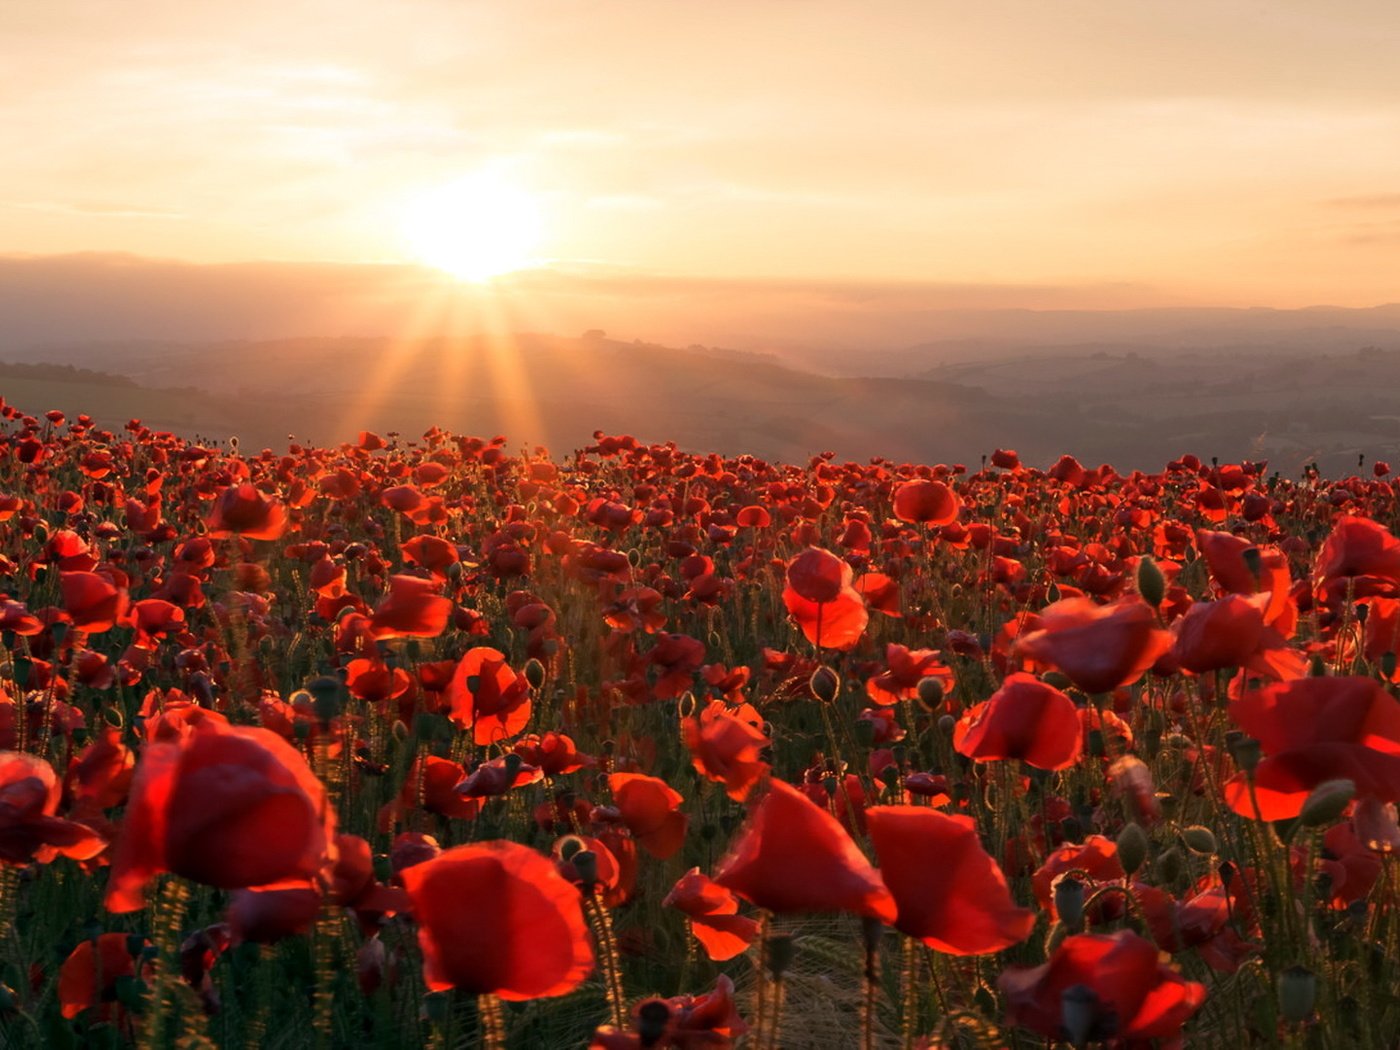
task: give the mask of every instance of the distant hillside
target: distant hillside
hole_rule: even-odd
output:
[[[1388,395],[1400,381],[1400,352],[1372,348],[1331,356],[1251,354],[1213,350],[1178,353],[1065,349],[1058,353],[949,365],[913,378],[836,378],[785,367],[764,356],[613,340],[594,332],[580,339],[534,334],[454,340],[296,339],[205,344],[89,344],[51,353],[32,375],[0,371],[0,396],[30,411],[87,412],[112,427],[136,415],[153,426],[220,440],[236,433],[246,447],[284,447],[289,437],[321,444],[352,440],[360,428],[417,436],[434,424],[456,432],[508,436],[514,447],[541,443],[559,454],[588,443],[596,429],[704,450],[799,462],[827,449],[842,457],[974,463],[997,447],[1016,447],[1028,463],[1047,465],[1066,451],[1088,462],[1151,470],[1188,451],[1224,459],[1265,458],[1291,474],[1315,459],[1330,469],[1354,468],[1357,456],[1400,459],[1400,417]],[[97,366],[120,377],[99,378]]]

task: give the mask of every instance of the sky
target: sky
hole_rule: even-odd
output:
[[[1364,306],[1400,300],[1400,7],[1391,2],[1187,0],[829,2],[825,0],[347,1],[0,0],[0,255],[114,252],[206,263],[266,260],[388,263],[426,260],[414,229],[479,231],[482,241],[529,239],[486,261],[594,272],[723,279],[907,282],[971,288],[1044,286],[1108,290],[1104,305]]]

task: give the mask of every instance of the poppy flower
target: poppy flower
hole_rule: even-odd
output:
[[[1057,667],[1080,689],[1090,693],[1105,693],[1139,679],[1169,647],[1172,641],[1168,633],[1157,628],[1154,610],[1140,598],[1132,595],[1101,606],[1087,598],[1066,598],[1040,610],[1038,628],[1016,638],[1016,655]]]
[[[547,732],[542,736],[531,734],[516,742],[512,750],[528,764],[537,767],[545,777],[555,777],[574,772],[593,763],[593,758],[578,752],[574,740],[564,733]]]
[[[221,889],[257,887],[292,879],[314,880],[333,854],[334,811],[328,807],[323,786],[311,772],[302,754],[270,729],[232,726],[207,717],[176,738],[152,740],[144,749],[131,786],[130,797],[113,860],[105,902],[109,911],[134,911],[144,906],[144,886],[155,875],[165,871]]]
[[[1016,673],[1008,676],[989,700],[974,706],[963,716],[954,729],[953,746],[961,754],[978,761],[1019,759],[1037,768],[1049,770],[1063,769],[1073,765],[1081,753],[1082,741],[1081,725],[1075,705],[1067,695],[1029,674]]]
[[[925,478],[917,478],[903,483],[895,491],[893,501],[895,518],[905,522],[937,527],[947,525],[956,520],[960,505],[959,500],[952,490],[943,482]]]
[[[904,700],[912,700],[918,695],[920,682],[925,678],[934,678],[943,688],[945,696],[951,694],[955,683],[953,673],[942,661],[939,650],[912,650],[902,645],[891,643],[886,648],[886,670],[866,681],[866,693],[879,705],[892,705]]]
[[[459,561],[459,554],[455,545],[439,537],[425,534],[415,536],[401,545],[401,550],[406,560],[427,570],[439,579],[446,579],[448,568]]]
[[[107,845],[102,836],[88,826],[56,816],[62,794],[62,786],[49,763],[36,756],[20,752],[0,752],[0,863],[20,865],[36,861],[46,864],[60,854],[84,861],[100,853]]]
[[[842,650],[852,648],[860,639],[868,624],[869,616],[864,598],[853,588],[854,572],[849,564],[827,551],[810,547],[787,565],[787,584],[783,592],[784,603],[810,642],[819,647]]]
[[[237,535],[250,539],[273,540],[281,537],[287,526],[286,510],[280,502],[264,494],[253,484],[247,482],[225,488],[215,502],[213,511],[207,522],[209,537],[224,538]]]
[[[246,942],[271,944],[290,936],[299,935],[309,930],[321,911],[322,895],[314,885],[305,881],[293,881],[257,889],[237,889],[232,892],[226,916],[234,944]]]
[[[58,993],[62,1016],[69,1019],[76,1018],[87,1009],[100,1008],[101,1016],[105,1019],[117,997],[117,983],[124,978],[144,978],[149,975],[151,964],[142,957],[144,939],[119,932],[108,932],[80,942],[66,958],[59,970]],[[133,946],[138,954],[133,955]]]
[[[95,572],[62,572],[60,578],[64,609],[72,619],[73,627],[91,634],[109,630],[124,619],[128,606],[127,588],[119,586],[108,576]]]
[[[429,991],[461,990],[471,994],[492,994],[506,1000],[525,1000],[563,995],[579,986],[595,965],[578,891],[558,873],[552,860],[522,845],[500,840],[456,847],[402,871],[401,878],[410,899],[423,955],[423,976]]]
[[[871,842],[880,864],[880,874],[899,906],[895,927],[938,951],[958,955],[978,955],[999,951],[1028,937],[1036,921],[1035,913],[1015,906],[1003,872],[981,846],[973,819],[964,816],[943,814],[926,806],[875,806],[866,811]]]
[[[743,953],[758,936],[758,923],[753,919],[738,915],[739,902],[733,893],[704,875],[697,866],[680,878],[662,902],[663,907],[675,907],[688,917],[693,934],[713,961],[724,961]]]
[[[1292,580],[1286,555],[1276,547],[1257,547],[1243,537],[1230,533],[1201,529],[1196,532],[1196,544],[1218,589],[1231,594],[1250,595],[1262,592],[1269,594],[1269,601],[1264,613],[1264,622],[1277,630],[1285,637],[1291,637],[1296,627],[1298,615],[1297,606],[1291,596]]]
[[[1300,651],[1288,649],[1282,635],[1264,622],[1270,598],[1267,594],[1249,595],[1229,594],[1215,601],[1195,603],[1173,626],[1174,640],[1172,654],[1183,669],[1198,674],[1226,668],[1241,668],[1269,678],[1283,679],[1300,677],[1307,670],[1307,659]]]
[[[1332,530],[1318,551],[1314,563],[1314,590],[1319,600],[1330,602],[1344,600],[1349,593],[1352,599],[1373,596],[1400,597],[1400,540],[1378,523],[1368,518],[1342,514],[1336,520]]]
[[[1248,693],[1229,707],[1234,723],[1259,742],[1264,756],[1253,772],[1253,793],[1244,772],[1224,784],[1224,796],[1231,808],[1241,815],[1270,821],[1296,818],[1312,789],[1329,780],[1348,779],[1355,782],[1357,797],[1385,803],[1400,801],[1400,706],[1374,678],[1358,677],[1312,677],[1272,684]]]
[[[1056,848],[1032,876],[1032,893],[1042,909],[1055,916],[1053,886],[1060,876],[1071,871],[1081,872],[1092,884],[1122,881],[1125,873],[1118,856],[1115,842],[1103,835],[1090,835],[1081,844],[1067,843]]]
[[[815,603],[828,603],[834,601],[843,589],[850,586],[853,578],[853,571],[848,563],[828,551],[814,547],[810,547],[789,561],[786,571],[788,587],[805,601]]]
[[[879,876],[835,817],[785,782],[772,780],[767,794],[754,808],[727,855],[717,868],[713,879],[758,906],[777,913],[804,912],[850,912],[893,924],[897,913],[895,900]]]
[[[437,584],[432,581],[405,575],[390,576],[388,593],[377,605],[371,618],[371,628],[376,639],[401,637],[435,637],[444,631],[452,608],[451,600],[437,593]]]
[[[1048,962],[1038,967],[1012,967],[1003,972],[997,983],[1006,1001],[1009,1022],[1029,1029],[1049,1039],[1063,1039],[1077,1046],[1103,1041],[1114,1047],[1125,1047],[1137,1041],[1175,1039],[1183,1024],[1205,1001],[1205,987],[1183,979],[1175,970],[1161,962],[1157,946],[1127,929],[1110,934],[1083,934],[1066,937]]]
[[[684,798],[664,781],[653,777],[631,773],[613,773],[608,776],[609,787],[622,818],[635,839],[654,856],[664,860],[678,851],[684,840],[690,818],[678,809]]]
[[[690,752],[695,770],[707,779],[725,784],[727,794],[736,801],[742,801],[770,766],[760,757],[770,741],[756,726],[730,714],[723,701],[713,701],[695,717],[686,719],[682,724],[685,743]]]
[[[452,721],[461,728],[471,730],[475,744],[484,746],[513,737],[523,731],[530,719],[532,708],[528,681],[508,665],[504,654],[493,648],[481,646],[468,650],[458,663],[446,692]]]

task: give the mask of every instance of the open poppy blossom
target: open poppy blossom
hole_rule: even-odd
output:
[[[1272,684],[1247,694],[1230,706],[1231,717],[1239,727],[1258,741],[1265,756],[1254,770],[1253,793],[1245,773],[1237,774],[1223,786],[1224,797],[1234,811],[1244,816],[1273,821],[1296,817],[1312,789],[1329,780],[1348,779],[1355,783],[1357,797],[1386,803],[1400,801],[1400,704],[1374,679],[1358,677],[1312,677]]]
[[[18,752],[0,752],[0,863],[19,865],[33,862],[46,863],[61,855],[83,860],[96,856],[108,845],[102,835],[87,825],[58,817],[57,812],[63,793],[62,786],[50,764],[37,756]]]
[[[105,903],[111,912],[135,911],[144,905],[144,887],[153,876],[166,871],[222,890],[264,886],[287,880],[311,880],[318,876],[334,853],[334,812],[327,806],[324,788],[310,770],[301,754],[274,732],[259,728],[230,726],[216,719],[203,719],[177,738],[150,741],[144,748],[132,782],[129,801],[113,859]]]
[[[662,780],[641,774],[627,773],[613,773],[608,776],[609,787],[624,822],[635,839],[654,856],[663,860],[673,855],[682,846],[690,818],[678,809],[683,800],[682,796]]]
[[[108,1018],[117,1000],[117,985],[123,978],[140,979],[149,976],[152,964],[143,956],[144,939],[120,932],[108,932],[80,942],[66,958],[59,970],[58,993],[62,1016],[71,1019],[90,1009],[96,1009],[104,1020]]]
[[[128,608],[128,594],[126,588],[118,585],[108,576],[95,572],[63,572],[60,577],[64,608],[71,618],[74,627],[90,634],[108,631],[124,619]]]
[[[264,494],[254,485],[247,482],[225,488],[215,502],[213,511],[207,522],[208,535],[214,538],[222,538],[235,535],[258,540],[275,540],[281,537],[287,526],[286,509],[279,501]]]
[[[787,569],[787,585],[783,592],[783,602],[810,642],[818,647],[842,650],[854,647],[864,633],[869,621],[869,615],[864,598],[853,588],[854,572],[848,563],[825,550],[810,548],[789,562]]]
[[[1003,972],[997,983],[1006,1001],[1008,1021],[1051,1039],[1064,1039],[1077,1047],[1102,1040],[1117,1048],[1156,1039],[1170,1040],[1179,1035],[1182,1025],[1205,1001],[1205,986],[1183,979],[1174,969],[1162,963],[1153,943],[1126,929],[1110,934],[1083,934],[1066,937],[1048,962],[1038,967],[1012,967]]]
[[[1066,598],[1041,610],[1038,628],[1016,638],[1016,654],[1059,668],[1079,689],[1092,693],[1104,693],[1138,680],[1171,645],[1170,635],[1156,626],[1155,612],[1142,599],[1132,595],[1102,606],[1087,598]]]
[[[692,933],[704,948],[709,958],[715,961],[724,961],[743,953],[758,936],[757,920],[738,915],[739,902],[733,893],[704,875],[697,866],[679,879],[662,902],[663,907],[675,907],[689,917]]]
[[[1374,596],[1400,597],[1400,540],[1373,519],[1353,515],[1342,515],[1337,518],[1330,533],[1318,551],[1314,563],[1314,589],[1319,600],[1331,602]]]
[[[893,500],[895,517],[901,521],[935,527],[947,525],[957,519],[960,504],[958,498],[944,482],[923,478],[916,478],[903,483],[895,491]]]
[[[767,794],[758,802],[727,855],[717,867],[713,880],[759,906],[775,913],[848,912],[873,918],[888,924],[895,921],[898,906],[878,874],[835,818],[784,781],[772,780]]]
[[[471,731],[475,744],[486,745],[509,739],[521,733],[529,723],[532,707],[528,682],[509,665],[504,654],[494,648],[479,646],[467,651],[457,665],[447,689],[451,720],[460,727]]]
[[[923,806],[874,806],[865,811],[872,843],[880,864],[880,874],[899,906],[895,927],[939,951],[957,955],[976,955],[999,951],[1028,937],[1037,920],[1034,912],[1015,906],[1003,872],[982,847],[972,818],[945,814]]]
[[[866,693],[878,704],[891,705],[904,700],[912,700],[918,695],[920,683],[926,678],[933,678],[941,686],[945,697],[952,694],[955,683],[953,672],[942,660],[939,650],[913,650],[893,642],[886,647],[886,670],[866,681]]]
[[[1214,601],[1196,603],[1173,626],[1174,641],[1172,652],[1182,669],[1198,674],[1228,668],[1241,668],[1262,676],[1277,679],[1298,678],[1307,671],[1307,658],[1301,651],[1289,649],[1283,636],[1264,621],[1271,600],[1268,594],[1245,595],[1231,594]]]
[[[695,717],[687,719],[682,723],[684,738],[696,771],[710,780],[725,784],[727,794],[736,801],[743,801],[753,787],[768,770],[769,764],[760,757],[770,741],[756,726],[729,713],[725,703],[717,700],[707,706]]]
[[[401,637],[434,637],[441,634],[446,627],[452,608],[451,600],[438,594],[438,585],[433,581],[405,575],[390,576],[388,592],[375,608],[371,621],[371,629],[375,638],[382,639]]]
[[[1064,769],[1074,764],[1081,752],[1082,733],[1078,710],[1067,695],[1029,674],[1016,673],[1008,676],[990,699],[969,709],[955,727],[953,741],[957,752],[979,761],[1018,759],[1038,768],[1049,770]]]
[[[552,860],[528,848],[511,842],[497,841],[456,847],[400,873],[419,927],[424,981],[431,992],[456,988],[471,994],[492,994],[509,1001],[560,996],[576,988],[591,972],[594,962],[578,890],[559,874]]]

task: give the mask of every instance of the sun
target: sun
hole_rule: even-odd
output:
[[[413,198],[405,208],[400,229],[408,253],[417,260],[467,281],[482,281],[531,265],[542,235],[542,218],[538,200],[525,190],[494,173],[479,173],[424,191]]]

